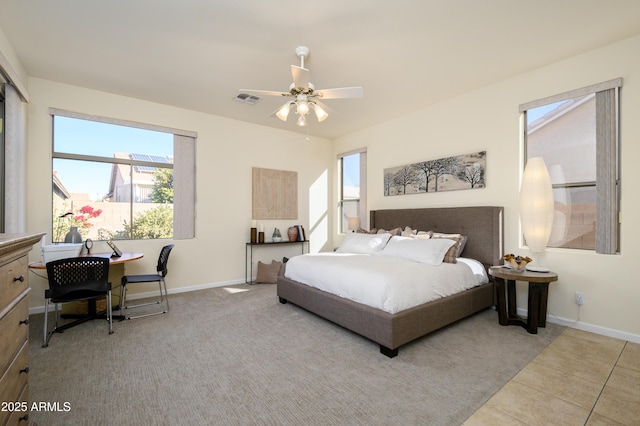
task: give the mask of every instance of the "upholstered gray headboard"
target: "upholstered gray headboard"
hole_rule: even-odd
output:
[[[371,210],[370,215],[370,228],[390,230],[399,227],[409,226],[414,229],[447,233],[459,233],[469,237],[462,256],[475,259],[487,266],[502,264],[504,227],[503,222],[503,207],[489,206],[475,206],[473,207],[430,208],[386,210]]]

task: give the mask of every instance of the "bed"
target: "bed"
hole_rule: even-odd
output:
[[[288,278],[282,272],[277,278],[277,294],[282,304],[289,302],[365,337],[379,344],[380,352],[389,357],[396,357],[399,347],[429,333],[494,305],[495,293],[493,281],[456,294],[429,302],[395,313],[386,312],[309,286]],[[490,266],[502,263],[503,247],[503,207],[479,206],[473,207],[432,208],[387,210],[370,211],[370,228],[390,230],[399,227],[409,226],[414,229],[434,231],[444,233],[459,233],[468,237],[463,253],[464,257],[478,260],[487,270]]]

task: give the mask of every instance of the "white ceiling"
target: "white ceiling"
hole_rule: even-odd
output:
[[[119,0],[99,1],[77,0],[0,0],[0,25],[29,75],[269,126],[332,139],[559,60],[640,33],[640,0],[324,0],[320,1],[260,0]],[[324,101],[336,112],[321,124],[314,121],[306,128],[299,128],[291,117],[287,123],[268,117],[283,103],[281,98],[269,97],[252,106],[233,101],[240,88],[287,91],[291,82],[290,65],[300,63],[293,50],[299,45],[307,45],[312,51],[305,63],[316,88],[364,86],[365,98]]]

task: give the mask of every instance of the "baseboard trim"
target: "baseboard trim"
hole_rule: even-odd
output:
[[[576,329],[623,340],[635,343],[640,343],[640,335],[621,331],[591,324],[579,321],[557,316],[548,313],[547,320],[548,322]],[[521,309],[516,310],[520,316],[527,317],[527,310]]]

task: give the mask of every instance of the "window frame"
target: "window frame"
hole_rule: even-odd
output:
[[[354,155],[359,154],[359,160],[360,196],[357,200],[358,206],[358,216],[361,228],[366,228],[367,220],[367,170],[367,152],[366,148],[363,148],[343,153],[337,155],[339,176],[338,183],[339,186],[338,191],[338,233],[344,234],[348,232],[348,229],[343,229],[343,211],[345,202],[353,202],[354,199],[345,200],[343,191],[344,187],[344,171],[343,173],[344,158]]]
[[[5,146],[5,133],[6,129],[5,108],[4,82],[0,74],[0,199],[4,201],[0,205],[0,233],[5,233],[5,204],[4,200],[6,200],[5,195]]]
[[[615,254],[620,253],[620,234],[621,230],[620,211],[621,187],[620,158],[620,90],[622,86],[622,77],[573,90],[521,104],[519,110],[521,117],[521,136],[523,143],[523,162],[521,174],[526,164],[528,156],[527,147],[528,128],[527,121],[527,111],[536,108],[572,99],[583,97],[594,94],[596,104],[596,149],[596,180],[553,185],[553,189],[569,188],[586,188],[596,186],[596,240],[594,249],[583,249],[602,254]],[[572,250],[569,248],[557,247],[562,250]]]
[[[195,146],[197,139],[197,133],[189,131],[167,127],[81,113],[54,108],[49,108],[49,113],[52,118],[52,139],[51,150],[53,167],[53,160],[57,159],[96,162],[106,163],[114,165],[119,164],[127,165],[132,169],[136,166],[145,166],[149,167],[171,169],[174,175],[173,239],[190,239],[195,238],[196,201],[195,194],[196,183],[195,178]],[[75,119],[165,133],[173,134],[174,154],[174,163],[161,163],[139,160],[60,152],[56,152],[54,148],[54,124],[56,116]],[[184,183],[176,187],[176,173],[180,174]],[[131,206],[130,211],[133,216],[134,210],[133,205],[134,201],[132,198],[129,202]],[[175,153],[178,146],[182,156]]]

